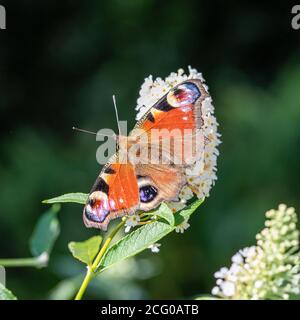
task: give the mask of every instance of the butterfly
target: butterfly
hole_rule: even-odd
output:
[[[106,231],[110,221],[116,218],[134,214],[137,210],[148,211],[155,209],[162,201],[179,201],[178,196],[181,190],[187,183],[184,170],[190,167],[201,155],[202,148],[195,148],[197,141],[202,140],[201,130],[203,126],[202,109],[202,103],[209,95],[205,86],[199,79],[189,79],[175,86],[153,105],[137,123],[127,137],[123,136],[117,136],[118,150],[103,168],[96,180],[91,190],[86,204],[83,211],[84,224],[88,227],[98,228]],[[172,143],[169,148],[164,148],[164,142],[170,139],[169,132],[173,133],[171,137]],[[158,135],[153,135],[153,132],[158,132]],[[134,150],[133,153],[127,150]]]

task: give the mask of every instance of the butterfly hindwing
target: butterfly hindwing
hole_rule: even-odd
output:
[[[140,202],[139,209],[143,211],[148,211],[153,209],[159,205],[163,201],[179,201],[178,196],[179,193],[186,181],[181,168],[169,165],[157,165],[148,164],[144,165],[136,165],[136,171],[138,175],[138,182],[140,197]]]

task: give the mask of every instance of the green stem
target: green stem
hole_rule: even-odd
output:
[[[91,266],[88,266],[87,272],[85,277],[83,281],[77,294],[76,295],[75,300],[81,300],[85,292],[90,281],[91,281],[93,272],[92,273]]]
[[[87,272],[85,277],[75,298],[75,300],[81,300],[86,290],[89,283],[95,274],[95,272],[105,252],[107,251],[108,247],[112,240],[125,223],[125,221],[123,221],[117,225],[112,231],[105,241],[103,245],[98,253],[91,266],[88,266]]]
[[[155,220],[147,220],[143,221],[141,221],[137,224],[140,226],[143,225],[148,224],[154,221]]]
[[[35,257],[26,258],[6,259],[0,259],[0,265],[6,267],[32,267],[41,268],[47,266],[47,265],[49,258],[48,254],[46,252],[39,255],[41,256]]]

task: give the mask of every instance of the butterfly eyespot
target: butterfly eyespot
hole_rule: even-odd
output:
[[[153,186],[149,185],[145,185],[139,189],[140,196],[140,200],[142,203],[146,203],[150,202],[155,199],[158,193],[157,189]]]
[[[89,205],[88,204],[85,208],[84,213],[86,219],[90,221],[98,223],[102,223],[105,219],[108,214],[109,214],[109,210],[103,209],[105,208],[95,206],[93,207]]]
[[[201,95],[201,93],[198,88],[194,83],[188,82],[180,85],[176,87],[169,92],[167,96],[167,101],[171,106],[176,108],[191,104],[195,102]]]
[[[85,219],[92,222],[101,223],[105,220],[110,211],[107,195],[101,191],[97,191],[92,193],[91,194],[87,203],[84,209],[84,213]]]

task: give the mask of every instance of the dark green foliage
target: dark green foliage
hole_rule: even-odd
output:
[[[31,252],[34,256],[38,256],[44,253],[50,254],[52,250],[54,244],[60,232],[60,227],[59,222],[57,217],[57,213],[60,209],[60,205],[56,204],[50,208],[47,212],[42,215],[37,224],[34,230],[30,240],[30,246]]]
[[[117,130],[111,96],[115,93],[121,120],[129,120],[129,130],[134,126],[136,97],[143,79],[150,74],[163,77],[176,70],[189,64],[203,72],[213,97],[223,143],[220,148],[217,182],[209,197],[201,207],[201,214],[195,214],[190,221],[191,227],[182,236],[172,233],[162,245],[160,255],[142,253],[135,263],[140,265],[133,276],[125,274],[126,288],[132,287],[128,297],[169,298],[189,297],[201,293],[208,293],[214,282],[213,273],[228,262],[233,253],[240,248],[253,243],[253,236],[264,222],[263,212],[283,201],[299,210],[300,134],[300,97],[299,32],[290,28],[291,9],[287,3],[241,1],[171,1],[54,1],[46,0],[41,2],[11,1],[7,6],[8,17],[7,30],[0,32],[0,132],[1,153],[0,158],[0,257],[20,257],[28,255],[28,239],[45,206],[41,201],[56,195],[79,190],[88,193],[101,169],[94,157],[99,144],[94,137],[71,131],[73,125],[92,130],[108,127]],[[60,213],[61,233],[51,255],[49,267],[41,270],[27,269],[22,272],[11,268],[8,277],[9,287],[20,299],[46,298],[59,281],[78,276],[83,266],[74,262],[66,246],[71,239],[87,239],[99,233],[86,229],[82,221],[81,205],[67,204]],[[114,298],[121,289],[111,278],[104,287],[96,284],[89,293],[89,298],[110,297],[114,291]]]

